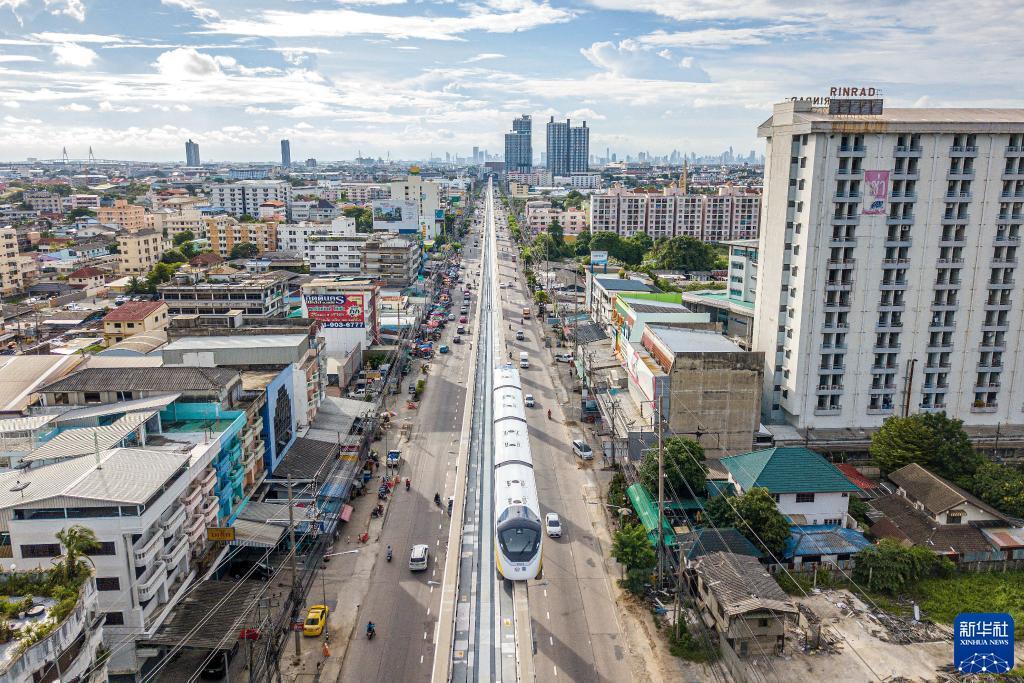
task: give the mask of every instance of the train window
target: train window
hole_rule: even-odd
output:
[[[499,535],[499,540],[504,555],[513,562],[525,562],[533,559],[537,552],[541,536],[540,531],[532,528],[516,527],[504,530]]]

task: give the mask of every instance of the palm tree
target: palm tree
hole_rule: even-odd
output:
[[[126,285],[125,290],[127,294],[138,294],[145,288],[144,282],[137,276],[132,276]]]
[[[99,549],[100,545],[94,532],[90,529],[81,525],[73,525],[57,532],[56,537],[65,550],[60,568],[66,580],[71,581],[76,577],[82,564],[82,557],[92,562],[87,555],[88,551]]]

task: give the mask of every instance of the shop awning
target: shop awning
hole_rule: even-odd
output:
[[[345,504],[342,508],[340,515],[340,519],[346,522],[350,521],[354,508],[350,505]]]

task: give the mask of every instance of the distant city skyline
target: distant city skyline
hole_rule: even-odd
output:
[[[64,146],[72,157],[85,158],[90,145],[99,157],[162,161],[181,160],[184,139],[201,144],[204,158],[231,161],[279,158],[278,140],[289,139],[300,158],[341,159],[364,156],[412,159],[479,147],[501,155],[508,122],[525,111],[537,121],[588,121],[592,150],[680,149],[708,156],[728,147],[764,151],[755,130],[770,114],[771,105],[788,97],[826,95],[829,85],[857,83],[883,89],[887,107],[942,106],[1020,107],[1024,87],[1010,75],[1024,48],[1002,11],[982,3],[964,4],[945,0],[853,5],[826,0],[797,12],[779,0],[736,6],[704,0],[577,0],[474,0],[469,3],[377,1],[346,2],[253,0],[240,7],[207,0],[0,0],[0,154],[10,159],[59,158]]]

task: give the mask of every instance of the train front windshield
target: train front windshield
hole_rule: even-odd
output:
[[[520,522],[513,526],[500,530],[498,535],[503,554],[512,562],[527,562],[534,559],[538,551],[541,537],[540,527],[530,522]]]

